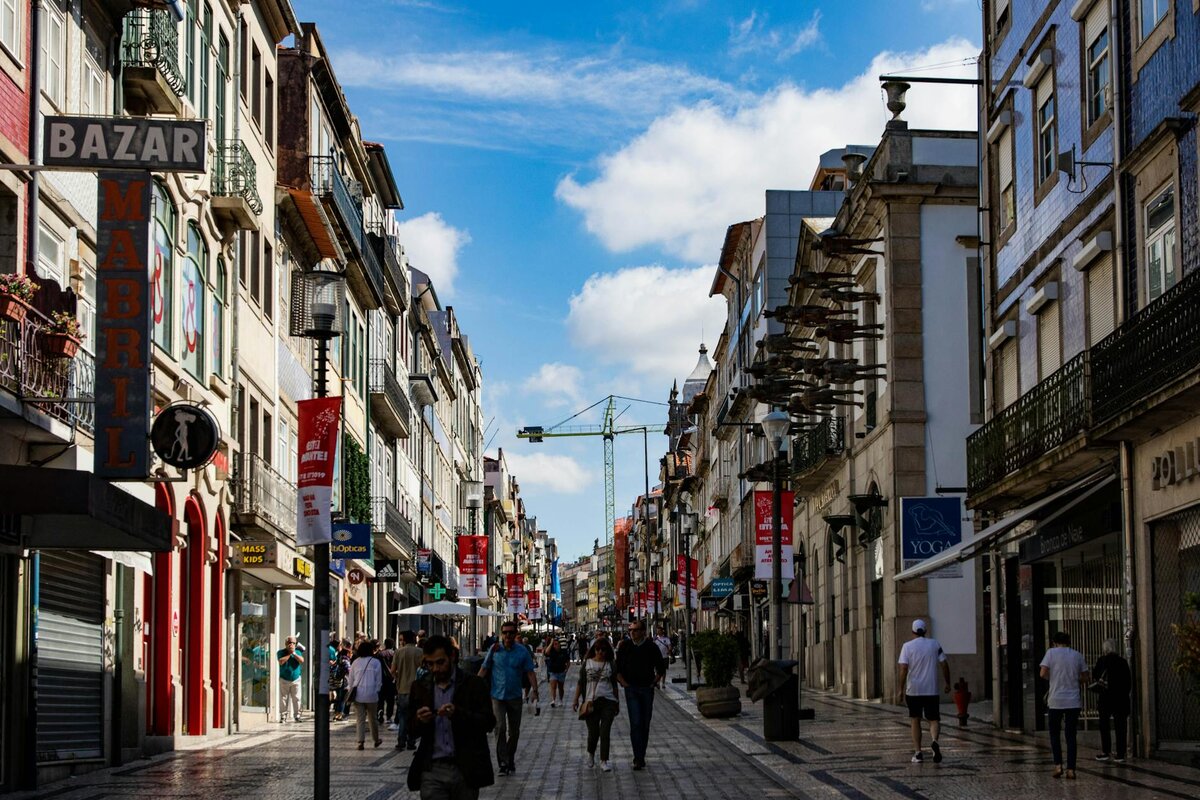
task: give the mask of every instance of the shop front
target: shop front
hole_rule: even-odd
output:
[[[1190,761],[1200,755],[1200,694],[1195,693],[1200,681],[1200,664],[1185,657],[1186,641],[1200,642],[1200,520],[1200,422],[1190,420],[1137,448],[1132,461],[1137,513],[1138,625],[1142,644],[1135,667],[1135,684],[1145,687],[1138,705],[1149,748],[1161,757]]]

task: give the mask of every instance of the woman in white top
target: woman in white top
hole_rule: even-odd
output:
[[[587,749],[589,756],[588,767],[594,767],[597,741],[600,745],[601,769],[606,772],[611,771],[609,760],[611,726],[619,711],[619,703],[615,670],[615,656],[611,643],[605,638],[598,638],[588,651],[581,668],[573,703],[573,709],[578,711],[582,703],[591,703],[591,710],[585,717],[588,733]]]
[[[379,696],[383,681],[382,663],[375,656],[375,645],[369,641],[363,641],[358,647],[351,667],[347,690],[353,694],[356,718],[357,749],[364,750],[365,724],[369,725],[375,748],[383,743],[378,731],[377,711]]]

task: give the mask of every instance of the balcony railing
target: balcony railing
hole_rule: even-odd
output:
[[[94,431],[94,358],[85,351],[80,351],[72,358],[51,357],[44,352],[42,327],[50,320],[35,309],[30,308],[24,320],[19,323],[7,318],[0,318],[0,385],[9,390],[23,402],[44,413],[89,434]]]
[[[391,365],[384,359],[372,359],[370,366],[370,391],[374,418],[385,426],[393,436],[407,437],[411,428],[411,405],[406,393],[401,386]]]
[[[329,156],[312,156],[311,161],[311,177],[313,193],[322,196],[331,196],[334,204],[342,218],[342,226],[360,253],[364,250],[363,241],[363,225],[361,209],[349,189],[333,157]]]
[[[178,42],[178,25],[167,9],[134,8],[124,17],[122,63],[126,67],[155,69],[174,93],[178,96],[184,95],[186,85],[179,65]]]
[[[968,493],[977,493],[1015,471],[1032,463],[1045,454],[1087,429],[1091,420],[1091,384],[1088,367],[1089,354],[1085,350],[1023,395],[967,438]]]
[[[361,253],[361,259],[367,279],[376,295],[381,298],[385,297],[383,268],[379,257],[375,249],[365,237],[365,234],[360,234],[359,244]]]
[[[254,515],[266,521],[282,532],[294,535],[297,511],[297,492],[294,485],[271,467],[261,456],[245,453],[236,460],[232,483],[235,497],[235,506],[239,515]]]
[[[381,233],[377,234],[372,233],[368,238],[373,247],[382,265],[383,272],[392,290],[394,304],[391,310],[395,313],[400,313],[407,306],[408,298],[408,287],[407,274],[396,254],[396,245],[392,238]]]
[[[1144,308],[1092,348],[1091,367],[1094,386],[1094,419],[1096,423],[1107,421],[1200,366],[1200,271],[1193,271],[1169,291]]]
[[[256,177],[256,164],[247,147],[238,139],[222,141],[217,152],[216,167],[213,180],[213,194],[219,196],[243,198],[255,214],[261,214],[263,210],[263,203],[258,193]]]
[[[798,476],[808,472],[816,467],[829,457],[844,452],[845,418],[840,416],[830,416],[821,420],[817,427],[799,436],[793,441],[792,468],[793,474]]]
[[[398,506],[390,498],[380,497],[374,497],[372,514],[373,528],[376,533],[383,533],[397,541],[402,549],[412,557],[416,546],[412,534],[412,526],[410,521],[404,517]]]

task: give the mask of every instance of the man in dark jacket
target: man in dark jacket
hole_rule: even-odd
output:
[[[408,773],[408,789],[420,793],[422,800],[460,798],[477,799],[479,788],[494,784],[494,777],[487,736],[495,724],[486,681],[457,669],[458,650],[453,641],[445,636],[431,636],[426,639],[422,647],[429,674],[411,685],[408,728],[420,737],[420,742]]]
[[[644,769],[654,698],[654,686],[666,673],[666,664],[657,645],[647,637],[646,622],[636,619],[629,627],[629,640],[623,641],[617,651],[616,670],[617,680],[625,689],[633,754],[633,770]]]

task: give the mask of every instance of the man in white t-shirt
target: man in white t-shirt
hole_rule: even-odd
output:
[[[909,710],[912,736],[915,752],[911,759],[912,763],[923,763],[921,720],[922,716],[930,722],[931,747],[935,764],[943,760],[938,738],[940,723],[940,697],[937,671],[940,663],[945,685],[941,692],[950,693],[950,672],[947,658],[937,640],[926,637],[927,626],[925,620],[917,619],[912,624],[913,638],[902,646],[898,661],[900,668],[899,683],[903,688],[906,703]]]

